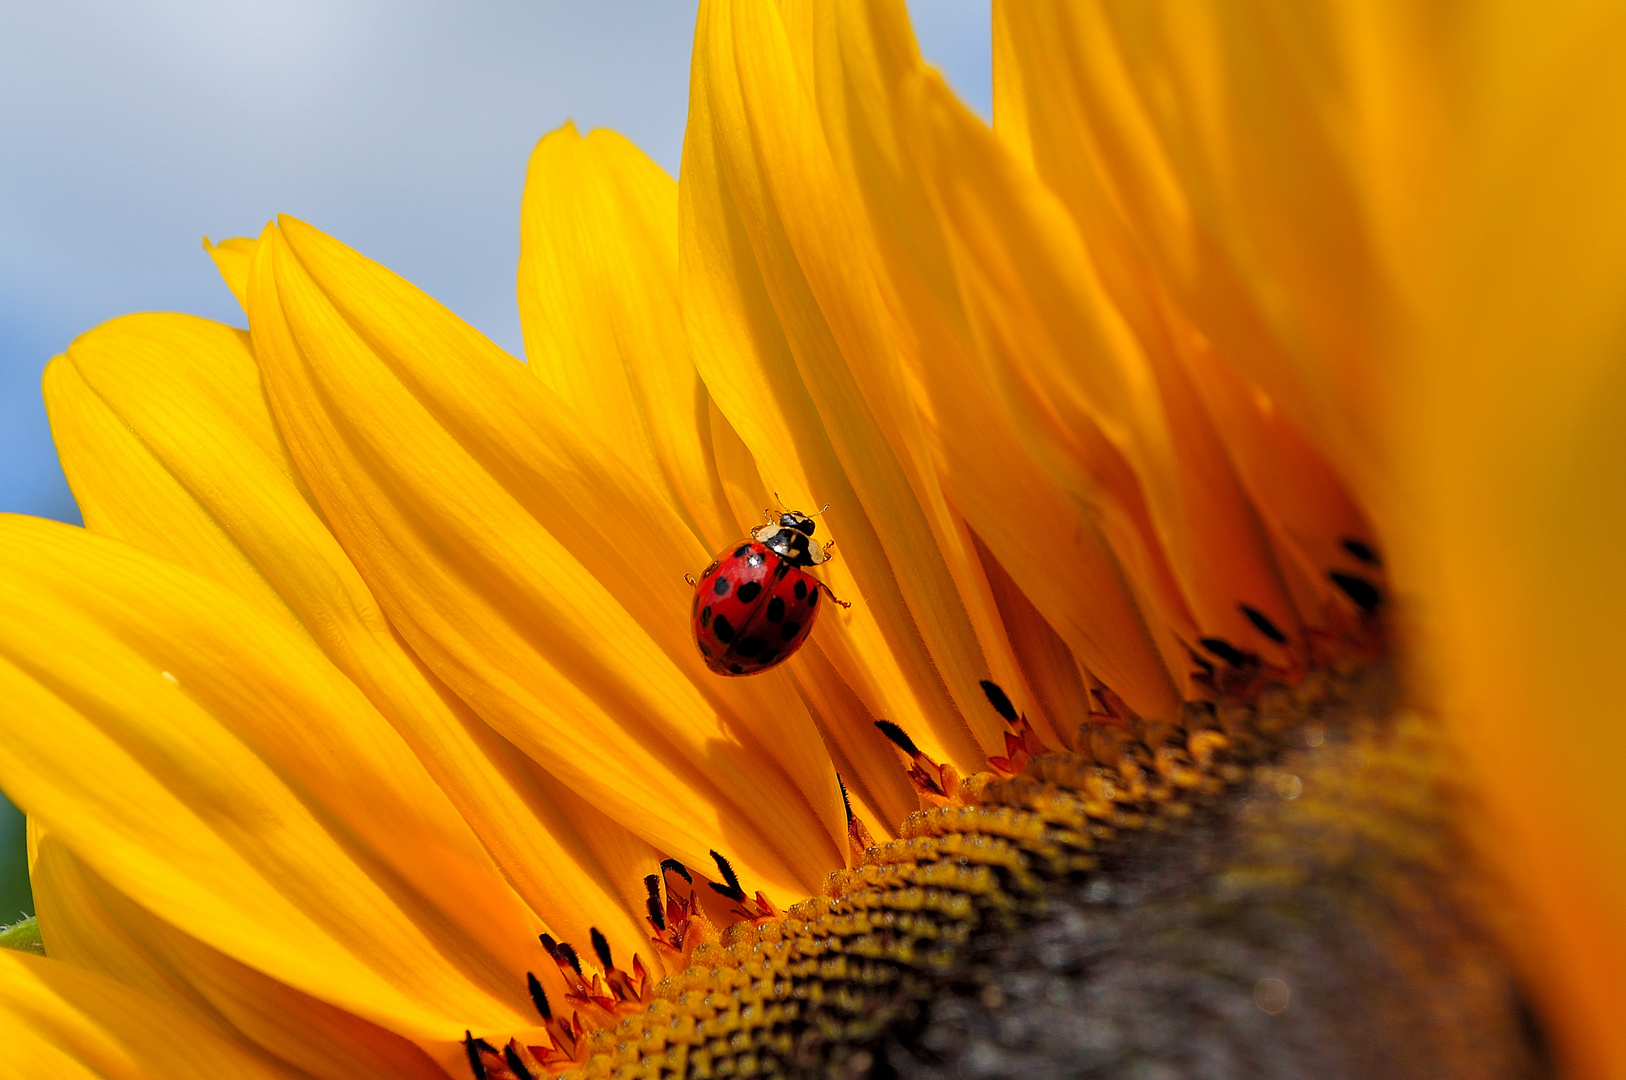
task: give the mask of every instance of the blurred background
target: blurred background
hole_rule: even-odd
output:
[[[80,521],[52,447],[38,386],[42,369],[77,334],[108,318],[141,309],[182,311],[245,326],[242,314],[201,247],[201,239],[253,235],[277,212],[301,217],[414,281],[515,355],[523,354],[515,304],[519,204],[526,163],[536,139],[571,117],[583,131],[608,126],[628,136],[674,176],[679,172],[695,0],[431,3],[396,0],[0,0],[0,510]],[[985,119],[991,112],[989,0],[913,0],[909,6],[923,53]],[[0,924],[31,912],[21,814],[0,802]]]

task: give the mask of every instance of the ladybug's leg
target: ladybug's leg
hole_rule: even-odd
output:
[[[832,602],[846,609],[851,607],[852,603],[838,598],[827,584],[820,580],[815,579],[817,588],[822,589]]]
[[[684,580],[692,587],[696,586],[698,583],[696,578],[691,574],[684,574]]]

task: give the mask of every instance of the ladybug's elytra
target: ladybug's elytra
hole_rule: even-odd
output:
[[[740,676],[762,672],[784,661],[806,641],[818,613],[820,589],[844,607],[851,605],[834,597],[827,586],[803,569],[831,560],[833,543],[820,546],[811,540],[816,525],[811,516],[797,511],[764,511],[769,522],[752,530],[749,538],[721,552],[693,584],[692,632],[709,669],[723,676]]]

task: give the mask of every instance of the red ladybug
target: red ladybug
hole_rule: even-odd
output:
[[[851,606],[831,595],[828,587],[803,569],[831,560],[833,543],[821,547],[810,540],[816,528],[811,516],[791,510],[775,516],[772,510],[764,512],[769,521],[751,531],[750,539],[733,545],[720,554],[693,583],[692,632],[709,669],[723,676],[740,676],[762,672],[784,661],[806,641],[818,613],[821,589],[838,605]]]

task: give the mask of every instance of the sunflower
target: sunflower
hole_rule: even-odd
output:
[[[715,3],[699,13],[681,185],[615,134],[561,128],[536,147],[525,188],[518,292],[527,359],[521,364],[399,277],[297,219],[210,248],[250,330],[174,315],[129,315],[79,337],[44,379],[52,426],[86,529],[15,517],[0,522],[0,681],[8,706],[0,784],[26,811],[44,957],[0,957],[0,1009],[17,1075],[351,1077],[772,1074],[797,1068],[978,1074],[1331,1066],[1370,1076],[1396,1064],[1530,1076],[1546,1067],[1543,1025],[1576,1075],[1626,1074],[1626,1038],[1610,1020],[1626,966],[1617,681],[1607,674],[1622,618],[1619,340],[1626,210],[1612,137],[1625,104],[1621,12],[1391,6],[995,3],[995,124],[983,126],[919,58],[901,2]],[[736,543],[774,502],[813,511],[838,548],[816,574],[852,607],[828,611],[796,657],[747,679],[712,675],[690,636],[687,576]]]

